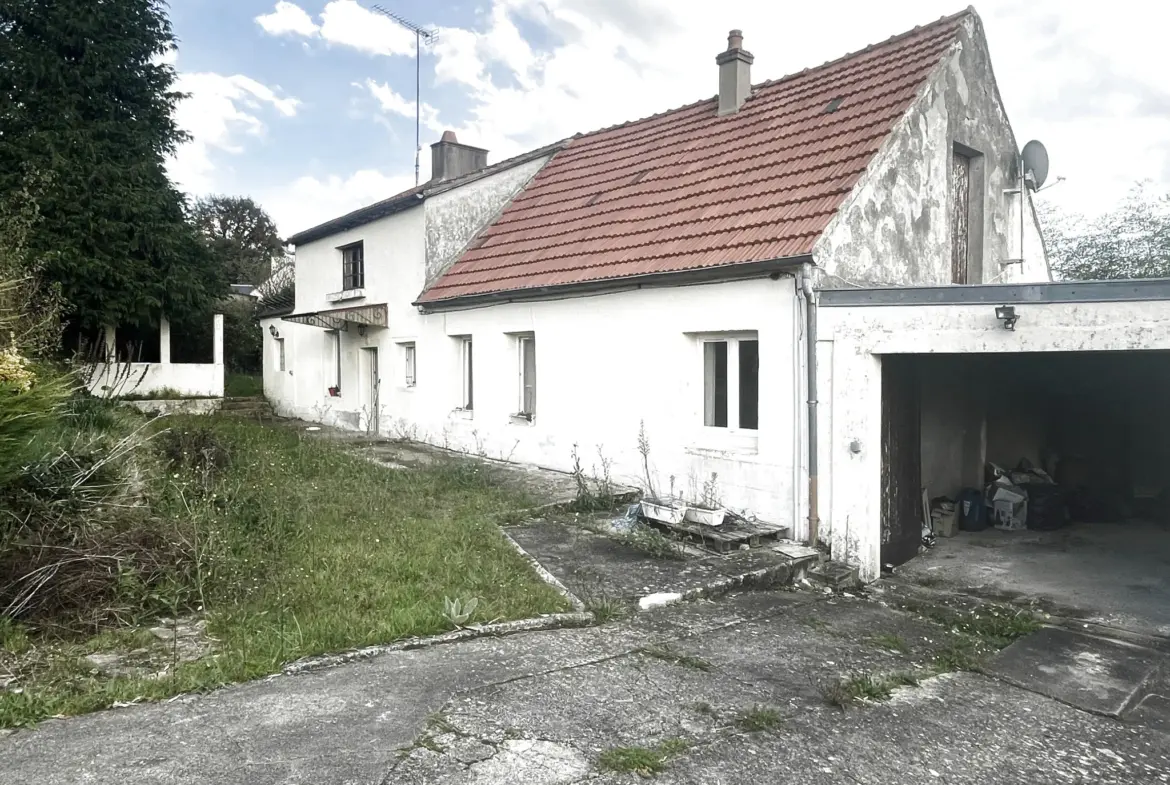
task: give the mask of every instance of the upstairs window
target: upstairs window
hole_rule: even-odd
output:
[[[759,342],[755,333],[734,336],[706,338],[702,340],[704,393],[703,422],[707,427],[737,430],[757,430],[759,413]]]
[[[364,289],[364,242],[359,242],[341,248],[343,276],[342,290]]]

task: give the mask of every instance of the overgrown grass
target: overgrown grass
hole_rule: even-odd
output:
[[[0,726],[26,725],[56,714],[70,715],[138,699],[154,699],[267,675],[294,659],[449,630],[443,599],[479,600],[470,623],[524,617],[567,609],[563,597],[537,578],[491,523],[502,511],[528,505],[526,499],[492,481],[489,469],[466,461],[401,471],[388,471],[300,433],[218,416],[156,419],[151,427],[169,429],[143,448],[153,453],[158,471],[143,477],[150,518],[168,523],[181,548],[174,555],[185,562],[153,584],[154,612],[207,614],[216,655],[170,668],[163,678],[106,678],[95,673],[79,658],[114,642],[52,633],[52,627],[37,618],[25,626],[2,622],[0,665],[14,674],[22,692],[0,691]],[[130,563],[124,579],[133,585],[137,578]]]
[[[144,393],[137,393],[132,391],[124,395],[119,396],[119,400],[134,401],[173,400],[196,399],[204,399],[214,397],[207,395],[193,395],[185,393],[175,388],[167,387],[163,387]]]
[[[616,747],[603,751],[597,762],[598,768],[604,771],[625,772],[634,773],[644,777],[652,776],[665,770],[670,759],[687,750],[690,745],[683,739],[669,739],[654,747]]]
[[[263,395],[263,376],[235,373],[226,373],[225,378],[225,396],[232,397],[250,397]]]
[[[760,732],[777,729],[782,723],[782,716],[776,708],[758,705],[742,711],[737,715],[735,722],[736,727],[747,732]]]
[[[889,651],[904,654],[908,654],[910,650],[909,646],[901,636],[891,633],[882,633],[874,636],[870,639],[873,644],[879,648]]]
[[[1042,626],[1032,613],[1026,610],[988,603],[979,605],[965,612],[941,604],[907,601],[900,604],[903,609],[917,614],[956,633],[976,638],[996,648],[1003,648],[1018,639],[1037,630]]]
[[[894,689],[900,686],[917,686],[922,677],[910,671],[896,671],[888,673],[861,673],[837,679],[822,686],[821,690],[822,696],[828,704],[842,708],[850,706],[860,701],[879,702],[890,698]]]
[[[634,523],[630,528],[615,535],[615,539],[629,547],[653,558],[665,560],[679,560],[686,557],[679,543],[652,527],[642,523]]]

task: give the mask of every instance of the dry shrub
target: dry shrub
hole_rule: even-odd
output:
[[[146,504],[147,469],[143,464],[145,435],[141,429],[118,439],[97,434],[78,435],[31,464],[23,477],[3,489],[0,514],[0,616],[87,632],[134,622],[151,613],[185,607],[192,600],[190,587],[196,584],[191,575],[197,568],[195,541],[182,523],[160,520]]]
[[[220,474],[230,463],[230,451],[212,427],[204,425],[169,430],[159,433],[155,440],[160,453],[171,469],[189,470],[206,477]]]

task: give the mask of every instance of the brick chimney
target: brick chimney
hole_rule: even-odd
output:
[[[716,60],[719,70],[718,115],[725,115],[737,112],[751,92],[750,67],[754,60],[754,56],[742,48],[743,37],[741,30],[731,30],[728,37],[728,49],[717,56]]]
[[[447,129],[442,135],[440,141],[432,144],[432,173],[431,182],[438,182],[457,178],[487,167],[487,150],[459,143],[454,132]]]

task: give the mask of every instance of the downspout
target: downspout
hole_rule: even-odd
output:
[[[806,347],[807,351],[806,366],[807,379],[808,433],[808,545],[815,548],[818,544],[819,536],[818,485],[818,429],[817,372],[817,303],[814,285],[814,264],[806,263],[801,266],[801,288],[806,304]]]

